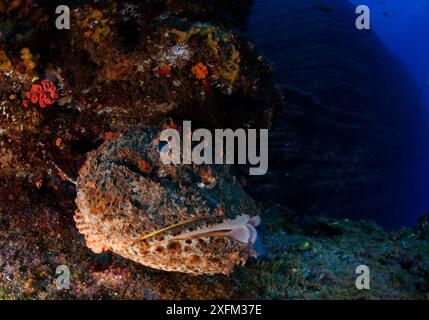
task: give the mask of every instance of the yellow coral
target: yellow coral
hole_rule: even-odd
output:
[[[176,41],[179,44],[183,43],[187,41],[193,36],[197,34],[201,31],[200,28],[194,28],[187,31],[182,31],[177,29],[173,29],[169,31],[169,32],[177,35],[178,37]]]
[[[87,7],[87,10],[90,12],[80,23],[86,31],[82,34],[87,38],[91,38],[95,43],[99,43],[102,39],[110,35],[111,31],[109,24],[109,19],[104,17],[104,13],[100,10]],[[115,11],[115,8],[112,8],[113,12]]]
[[[4,51],[0,50],[0,71],[8,71],[13,70],[13,66],[11,62]]]
[[[169,33],[172,33],[178,36],[176,42],[180,44],[187,41],[192,37],[197,34],[204,36],[207,36],[207,46],[211,49],[213,56],[219,63],[219,65],[213,69],[214,74],[219,76],[227,80],[232,84],[238,77],[240,69],[240,53],[231,43],[231,57],[227,62],[221,63],[219,55],[219,41],[230,44],[232,39],[233,35],[229,33],[225,34],[220,28],[213,26],[205,26],[197,25],[186,31],[182,31],[175,29],[170,30]]]
[[[214,40],[213,35],[213,33],[208,33],[207,36],[208,40],[208,44],[215,56],[218,57],[218,41]]]
[[[107,37],[110,33],[110,27],[106,25],[102,26],[104,27],[96,28],[96,29],[92,35],[91,37],[94,42],[98,43],[103,37]],[[105,19],[101,21],[103,22],[101,23],[105,23],[106,20],[107,22],[107,19]]]
[[[227,61],[225,65],[221,66],[218,71],[221,76],[226,79],[232,83],[237,79],[239,73],[240,67],[240,55],[238,51],[236,50],[234,46],[232,46],[232,51],[231,55],[230,60]]]
[[[28,73],[32,71],[36,66],[35,62],[33,61],[33,57],[29,49],[27,48],[23,48],[20,53],[21,53],[21,59],[23,62],[26,68],[26,73]]]

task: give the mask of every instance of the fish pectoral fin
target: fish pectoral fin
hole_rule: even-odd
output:
[[[253,244],[256,240],[257,236],[257,232],[254,226],[249,224],[242,224],[232,229],[211,231],[196,233],[189,235],[183,235],[173,239],[178,240],[182,240],[195,238],[210,237],[226,238],[237,241],[247,244]]]
[[[249,243],[251,238],[251,232],[247,225],[243,224],[235,228],[228,232],[228,238],[244,243]]]

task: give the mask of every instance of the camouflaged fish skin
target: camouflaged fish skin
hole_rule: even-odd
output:
[[[198,274],[229,274],[236,265],[245,263],[249,255],[255,255],[252,245],[256,237],[257,209],[254,203],[230,174],[226,166],[166,165],[160,161],[159,150],[159,129],[146,128],[121,135],[116,135],[107,140],[95,151],[88,154],[87,161],[81,169],[77,184],[77,210],[75,216],[76,224],[80,232],[85,235],[86,245],[97,253],[108,250],[149,267],[162,270]],[[158,230],[169,227],[172,229],[153,234]]]

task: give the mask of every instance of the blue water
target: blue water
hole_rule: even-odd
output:
[[[399,59],[408,70],[420,90],[423,110],[423,115],[420,141],[416,141],[415,147],[420,153],[421,162],[419,166],[422,178],[414,183],[417,187],[413,189],[415,193],[406,213],[400,223],[406,226],[412,226],[422,214],[429,211],[429,0],[347,0],[354,5],[367,5],[371,11],[371,32],[375,33],[389,51]],[[257,16],[271,16],[282,12],[281,4],[287,5],[287,0],[255,0],[254,11],[258,12]],[[323,4],[323,1],[314,0],[315,4]],[[416,165],[414,162],[410,166]]]
[[[383,42],[387,48],[401,60],[416,80],[422,92],[422,99],[429,116],[429,88],[425,84],[429,79],[429,0],[350,0],[350,2],[356,5],[365,4],[371,9],[371,26],[373,30]]]
[[[407,68],[418,84],[422,94],[422,101],[424,113],[424,122],[427,126],[422,129],[422,142],[417,144],[421,149],[422,165],[421,173],[422,177],[420,191],[416,196],[415,204],[410,210],[406,224],[410,225],[414,224],[420,214],[429,211],[429,86],[429,0],[350,0],[354,5],[365,4],[371,9],[371,22],[373,30],[389,50],[400,59]]]

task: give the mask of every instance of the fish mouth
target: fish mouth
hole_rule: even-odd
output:
[[[175,236],[163,239],[166,241],[178,241],[206,237],[227,238],[245,244],[251,245],[257,240],[257,232],[256,228],[261,222],[261,218],[258,216],[250,216],[246,214],[242,214],[232,219],[226,219],[219,223],[212,224],[202,228],[191,231],[181,233]],[[185,222],[177,223],[155,231],[136,240],[132,243],[134,244],[170,230],[190,224],[201,219],[194,219]]]

